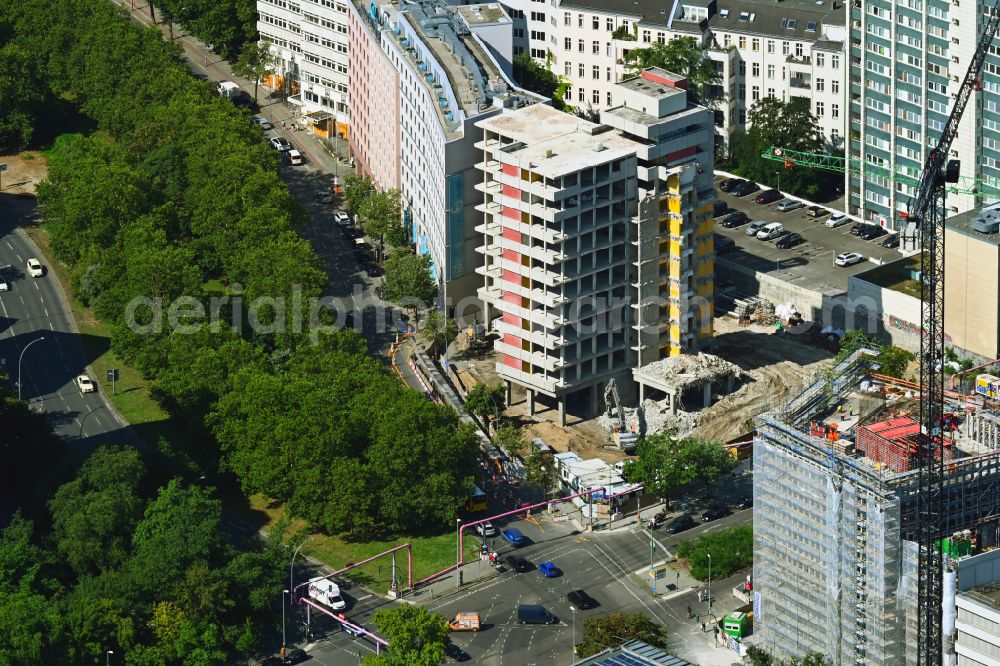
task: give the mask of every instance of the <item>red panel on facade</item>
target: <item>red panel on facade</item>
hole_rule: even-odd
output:
[[[502,255],[504,259],[520,264],[521,259],[521,255],[515,251],[508,249],[504,249]]]
[[[503,292],[502,300],[506,302],[512,303],[519,306],[521,305],[521,297],[517,294],[513,292]]]
[[[506,324],[517,327],[521,327],[522,319],[514,314],[505,312],[502,316],[502,321]]]
[[[513,176],[517,177],[520,173],[519,167],[515,165],[507,164],[502,164],[502,170],[505,175]]]
[[[502,280],[516,285],[520,285],[521,281],[521,276],[512,271],[504,270],[502,272]]]
[[[522,343],[521,339],[514,335],[510,334],[505,334],[503,337],[503,341],[504,343],[514,347],[520,348]]]
[[[512,356],[504,355],[503,358],[503,364],[521,371],[522,365],[520,360]]]
[[[507,227],[503,227],[503,231],[502,234],[505,239],[515,241],[519,243],[521,242],[521,234],[518,230],[511,228]]]
[[[510,185],[504,184],[502,187],[502,194],[515,200],[520,200],[521,197],[520,190]]]
[[[514,208],[503,206],[503,214],[505,217],[520,221],[521,216],[520,211]]]
[[[659,84],[671,87],[683,89],[687,90],[687,79],[679,77],[675,79],[658,75],[647,71],[641,72],[641,76],[646,79]]]
[[[690,147],[679,150],[669,154],[666,157],[667,163],[693,155],[698,152],[698,146],[690,146]]]

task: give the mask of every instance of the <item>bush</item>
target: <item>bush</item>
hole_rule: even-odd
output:
[[[744,525],[719,532],[700,536],[695,540],[685,540],[678,546],[678,558],[689,560],[690,573],[696,580],[707,581],[709,576],[709,559],[711,559],[711,575],[714,580],[723,579],[753,564],[753,535],[752,526]]]

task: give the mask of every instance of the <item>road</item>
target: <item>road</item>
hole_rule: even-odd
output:
[[[21,374],[21,395],[32,409],[46,414],[56,433],[79,450],[85,450],[95,443],[130,443],[135,441],[110,408],[102,392],[112,389],[101,377],[96,377],[89,371],[82,341],[55,276],[48,271],[41,278],[32,278],[25,272],[28,258],[37,258],[44,264],[44,258],[18,226],[19,217],[34,215],[34,200],[8,197],[4,206],[0,206],[0,265],[10,291],[0,293],[0,356],[13,382],[17,382],[19,358]],[[81,394],[74,379],[81,374],[88,374],[99,388],[95,393]]]

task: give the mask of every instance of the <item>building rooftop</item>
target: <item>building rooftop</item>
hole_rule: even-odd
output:
[[[629,90],[645,94],[656,100],[682,95],[686,96],[686,78],[682,76],[657,67],[647,68],[642,74],[621,81],[617,85]],[[661,78],[668,83],[661,83],[655,79]],[[651,76],[646,76],[647,71]]]
[[[1000,234],[988,234],[980,232],[974,229],[972,225],[973,220],[982,216],[982,209],[975,209],[954,215],[946,219],[946,228],[950,229],[986,243],[996,244],[1000,244]]]
[[[465,5],[456,7],[456,10],[463,19],[471,26],[499,24],[512,22],[510,18],[498,4],[494,3],[487,4]]]
[[[609,648],[593,656],[573,662],[573,666],[694,666],[690,662],[680,659],[642,641],[632,640],[616,648]]]
[[[994,582],[959,593],[960,596],[964,596],[988,606],[996,609],[1000,609],[1000,583]]]

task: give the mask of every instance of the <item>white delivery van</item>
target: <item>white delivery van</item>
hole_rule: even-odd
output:
[[[308,596],[334,610],[342,610],[346,608],[346,602],[342,596],[338,585],[329,579],[321,578],[310,581],[308,588]]]
[[[235,98],[240,96],[240,89],[238,85],[233,82],[227,81],[219,82],[217,89],[220,96],[231,98]]]
[[[767,224],[759,230],[756,237],[761,241],[768,241],[776,238],[783,234],[783,225],[777,222],[773,222]]]

